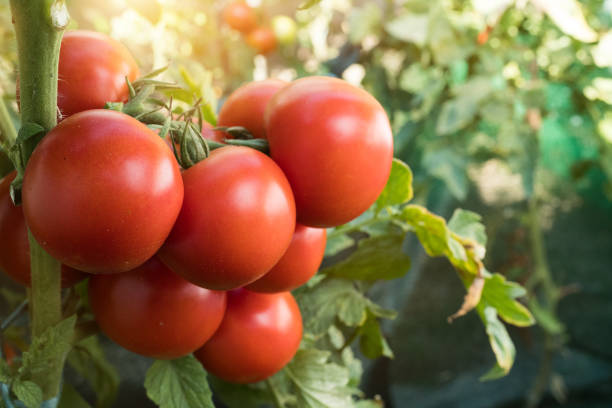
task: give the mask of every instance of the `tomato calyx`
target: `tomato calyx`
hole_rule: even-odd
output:
[[[246,139],[244,140],[254,139],[253,134],[249,130],[244,127],[240,126],[231,126],[227,127],[223,126],[218,126],[212,130],[224,132],[236,139]]]

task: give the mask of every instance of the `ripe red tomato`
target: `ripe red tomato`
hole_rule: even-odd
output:
[[[277,42],[276,37],[273,30],[267,27],[258,27],[249,33],[246,38],[246,42],[260,54],[264,55],[274,51],[277,47]]]
[[[227,146],[213,151],[209,157],[183,172],[185,196],[181,212],[171,233],[159,254],[161,260],[174,271],[193,283],[210,289],[227,290],[243,286],[257,279],[270,270],[278,261],[288,247],[295,227],[295,206],[290,187],[283,173],[270,158],[258,151],[247,147]]]
[[[78,30],[66,32],[63,37],[60,50],[58,81],[58,106],[63,116],[69,116],[78,112],[90,109],[103,108],[106,102],[119,102],[128,100],[129,93],[125,78],[133,81],[139,76],[139,69],[133,57],[123,44],[101,33]]]
[[[30,265],[30,258],[28,234],[23,214],[22,208],[14,205],[10,197],[10,185],[16,174],[17,173],[13,172],[4,178],[0,184],[0,270],[4,271],[7,275],[17,282],[25,286],[31,286]],[[66,288],[74,285],[80,281],[86,278],[87,275],[69,267],[62,265],[62,287]]]
[[[265,129],[264,116],[267,104],[274,94],[275,94],[288,83],[277,79],[268,79],[261,81],[251,82],[244,85],[235,90],[227,99],[220,109],[218,120],[218,125],[226,127],[235,126],[241,126],[249,130],[255,138],[265,139]]]
[[[245,3],[241,1],[236,1],[226,6],[223,12],[223,18],[226,24],[227,24],[234,29],[244,33],[248,33],[257,27],[257,17],[255,11]]]
[[[295,196],[298,222],[308,226],[321,227],[335,226],[348,222],[362,213],[375,201],[385,186],[390,172],[393,153],[393,138],[388,118],[383,108],[370,94],[339,79],[315,76],[296,80],[281,90],[270,100],[266,113],[266,132],[270,147],[271,156],[286,174]]]
[[[195,355],[210,373],[226,381],[237,383],[252,383],[266,379],[282,369],[294,356],[299,346],[302,335],[302,319],[297,303],[289,292],[274,294],[264,294],[251,292],[243,289],[228,292],[226,313],[218,330],[213,336]]]
[[[121,346],[136,353],[160,359],[174,359],[190,353],[202,346],[214,334],[221,322],[226,308],[226,293],[213,291],[191,284],[170,270],[154,256],[143,265],[131,271],[121,274],[93,276],[89,282],[89,297],[96,320],[104,333]]]
[[[139,77],[139,69],[133,57],[123,44],[99,32],[77,30],[65,32],[61,44],[58,71],[58,96],[57,103],[61,114],[60,118],[69,116],[75,113],[90,109],[103,108],[106,102],[123,102],[128,100],[129,93],[125,78],[133,81]],[[19,107],[20,97],[19,77],[17,77],[16,86],[16,98]]]
[[[179,168],[171,151],[158,135],[137,120],[120,112],[105,110],[89,110],[69,117],[48,133],[35,149],[26,167],[23,185],[23,206],[26,222],[37,241],[55,258],[76,269],[92,273],[108,273],[123,272],[137,267],[153,256],[165,241],[179,213],[183,197],[183,187]]]
[[[317,271],[322,261],[324,255],[326,242],[326,230],[324,229],[307,227],[296,223],[296,229],[289,247],[281,259],[271,270],[258,280],[245,287],[250,291],[273,293],[293,290],[307,282]]]

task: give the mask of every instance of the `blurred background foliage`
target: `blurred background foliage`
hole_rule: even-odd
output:
[[[486,338],[474,313],[449,325],[445,323],[463,292],[461,283],[439,278],[451,266],[440,260],[427,260],[416,241],[404,243],[412,258],[412,272],[400,281],[375,287],[375,294],[382,305],[401,310],[398,319],[384,326],[396,359],[382,359],[367,365],[366,392],[382,395],[389,407],[461,407],[564,406],[586,407],[612,405],[612,278],[612,108],[612,0],[311,0],[307,9],[299,10],[300,0],[249,0],[265,26],[277,15],[288,15],[297,23],[297,36],[266,56],[256,55],[240,34],[223,24],[220,13],[228,2],[196,0],[110,0],[103,2],[67,0],[73,27],[103,31],[125,43],[136,56],[144,72],[169,64],[166,75],[204,99],[204,108],[213,113],[232,90],[248,80],[276,77],[288,80],[304,75],[321,74],[339,76],[372,92],[388,112],[394,130],[396,155],[408,163],[414,172],[415,200],[448,217],[457,205],[482,213],[489,237],[487,248],[493,269],[525,284],[529,291],[529,305],[539,323],[538,327],[510,330],[518,348],[516,365],[510,375],[499,381],[481,383],[477,379],[492,361]],[[0,0],[0,88],[5,99],[14,102],[15,48],[7,0]]]

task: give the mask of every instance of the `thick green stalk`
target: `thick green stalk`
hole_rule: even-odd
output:
[[[57,89],[59,50],[63,30],[68,21],[68,15],[63,0],[11,0],[11,10],[17,38],[20,82],[20,103],[22,124],[33,123],[40,125],[47,131],[57,124]],[[48,255],[30,235],[31,272],[32,284],[30,304],[32,323],[32,335],[35,339],[62,319],[61,305],[61,284],[60,263]],[[32,379],[42,388],[44,399],[55,397],[59,392],[65,356],[60,354]],[[38,140],[31,138],[24,143],[23,151],[31,152]]]

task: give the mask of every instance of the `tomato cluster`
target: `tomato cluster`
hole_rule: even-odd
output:
[[[340,225],[358,216],[374,202],[385,185],[392,164],[392,134],[384,109],[368,93],[336,78],[308,77],[290,83],[274,80],[249,83],[234,92],[221,109],[218,122],[226,127],[240,126],[269,143],[270,156],[249,147],[228,145],[213,150],[209,156],[187,168],[181,168],[169,143],[136,119],[118,111],[100,109],[105,102],[71,99],[68,92],[59,100],[66,114],[74,111],[46,135],[33,152],[25,170],[22,193],[23,207],[15,207],[8,196],[11,175],[0,184],[0,240],[11,244],[0,246],[0,267],[22,284],[29,284],[27,226],[38,243],[62,264],[66,286],[89,274],[89,294],[92,310],[102,331],[127,350],[155,358],[170,359],[194,352],[207,370],[225,380],[242,383],[260,381],[281,369],[296,353],[302,336],[301,314],[290,292],[314,276],[324,256],[327,227]],[[124,55],[125,60],[99,66],[91,89],[105,88],[100,84],[116,74],[116,66],[131,66],[131,57]],[[78,47],[86,47],[87,42],[70,41],[62,43],[62,56],[79,59]],[[65,71],[63,89],[72,89],[84,80],[78,73]],[[219,133],[205,125],[203,137],[219,141]],[[122,101],[125,96],[121,92],[104,95],[111,101]],[[80,32],[66,35],[97,40],[101,37]]]
[[[294,21],[290,17],[284,16],[275,16],[271,22],[271,26],[259,26],[257,12],[243,1],[236,1],[229,4],[224,8],[222,16],[226,24],[244,35],[246,43],[259,53],[263,55],[268,54],[276,50],[278,43],[283,44],[290,44],[295,40],[296,32],[296,26]]]

